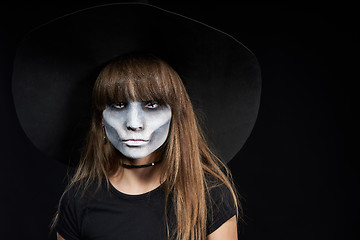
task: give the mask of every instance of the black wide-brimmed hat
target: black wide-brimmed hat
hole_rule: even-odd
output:
[[[36,147],[50,157],[65,163],[75,163],[78,159],[80,150],[90,125],[91,113],[91,95],[93,85],[99,72],[106,62],[122,54],[132,52],[150,52],[165,60],[177,71],[184,82],[196,111],[204,113],[203,125],[210,142],[224,162],[229,162],[241,148],[250,134],[255,122],[259,107],[261,86],[260,69],[256,58],[252,52],[230,35],[194,20],[150,5],[138,3],[119,3],[99,6],[85,9],[56,19],[35,29],[27,34],[19,47],[15,58],[13,72],[13,96],[19,120],[26,134]]]

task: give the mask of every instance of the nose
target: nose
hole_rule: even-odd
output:
[[[143,126],[144,128],[142,117],[139,109],[135,106],[132,107],[131,106],[127,115],[126,124],[126,128],[129,130],[134,131],[138,131],[143,130]]]

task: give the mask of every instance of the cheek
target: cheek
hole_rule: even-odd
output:
[[[149,128],[152,132],[165,131],[165,129],[168,129],[170,124],[171,118],[171,112],[166,112],[159,114],[155,114],[152,116],[147,116],[147,124]]]
[[[120,137],[119,137],[117,129],[110,125],[106,125],[105,132],[106,130],[106,136],[107,134],[108,138],[114,141],[120,141]]]
[[[170,120],[164,123],[160,126],[157,125],[155,129],[153,129],[153,132],[151,138],[152,141],[157,143],[158,144],[163,144],[168,136],[170,127]]]
[[[103,116],[105,125],[112,128],[119,129],[123,124],[125,120],[124,121],[124,116],[120,115],[122,114],[118,114],[111,112],[105,112],[104,110]]]

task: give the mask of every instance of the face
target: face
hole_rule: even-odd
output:
[[[165,143],[169,131],[171,116],[171,111],[170,106],[166,105],[163,106],[154,101],[143,102],[137,101],[130,101],[128,102],[118,103],[107,106],[103,113],[103,117],[105,126],[105,130],[107,137],[113,146],[125,156],[132,159],[140,159],[145,157],[152,153]]]

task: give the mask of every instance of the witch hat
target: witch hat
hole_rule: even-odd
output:
[[[91,107],[91,92],[98,73],[105,63],[117,56],[130,52],[152,52],[169,63],[177,71],[184,82],[195,109],[203,117],[202,121],[210,143],[224,162],[229,162],[241,148],[250,134],[255,123],[259,107],[261,87],[260,67],[254,54],[236,39],[221,31],[197,21],[151,5],[140,3],[120,3],[97,6],[85,9],[60,17],[37,28],[27,34],[18,49],[14,63],[12,84],[13,96],[18,118],[25,133],[37,148],[48,156],[64,163],[72,164],[78,161],[81,148],[90,125]]]

